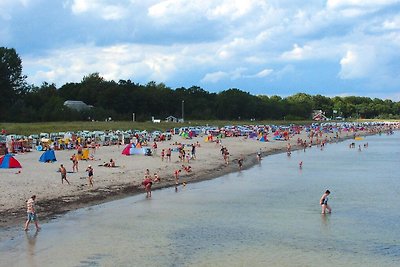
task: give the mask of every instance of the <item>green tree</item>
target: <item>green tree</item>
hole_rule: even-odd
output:
[[[19,99],[26,93],[27,87],[26,81],[26,76],[22,74],[22,61],[19,56],[13,48],[0,47],[0,91],[1,95],[0,100],[0,121],[6,119],[10,113],[9,113],[8,109],[15,104],[15,102]]]

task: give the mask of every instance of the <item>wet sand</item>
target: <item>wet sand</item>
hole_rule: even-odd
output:
[[[57,162],[51,163],[42,163],[37,161],[43,152],[34,151],[14,156],[22,165],[23,169],[0,169],[0,187],[2,191],[0,198],[0,227],[8,227],[24,223],[26,214],[25,201],[33,194],[37,195],[36,207],[40,221],[48,220],[60,214],[83,207],[97,204],[137,194],[145,194],[143,186],[141,185],[146,169],[149,169],[152,176],[156,171],[161,179],[161,183],[153,183],[153,190],[161,188],[175,186],[174,170],[180,169],[182,164],[190,165],[193,171],[189,173],[181,172],[180,182],[192,183],[214,178],[231,172],[240,171],[237,162],[240,157],[244,157],[243,170],[257,163],[256,153],[261,149],[263,158],[268,155],[286,151],[287,142],[271,140],[267,142],[261,142],[254,139],[246,139],[242,137],[231,137],[222,139],[222,144],[204,141],[204,137],[197,137],[190,140],[175,135],[172,140],[158,143],[157,155],[153,156],[132,155],[126,156],[121,154],[124,146],[110,146],[100,147],[94,154],[94,160],[79,161],[79,171],[72,174],[72,163],[69,158],[75,151],[56,151]],[[196,151],[197,159],[185,164],[179,161],[178,152],[172,152],[171,162],[162,161],[160,157],[161,149],[170,147],[175,148],[174,142],[186,144],[196,143],[198,141],[201,145]],[[94,187],[90,188],[87,184],[87,176],[85,169],[90,164],[94,169]],[[61,163],[68,170],[67,177],[71,184],[61,184],[61,175],[57,171]],[[230,153],[230,163],[226,166],[220,152],[221,145],[227,147]],[[293,150],[298,149],[297,142],[298,138],[309,140],[304,132],[289,139]],[[113,168],[98,166],[111,159],[115,160],[117,167]],[[341,133],[340,139],[352,138],[353,133]],[[335,134],[323,134],[328,140]],[[369,132],[358,132],[359,135],[365,135]]]

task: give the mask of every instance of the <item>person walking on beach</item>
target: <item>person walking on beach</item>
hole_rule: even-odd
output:
[[[161,155],[161,160],[164,161],[165,154],[165,150],[163,149],[162,148]]]
[[[71,156],[71,160],[73,164],[72,169],[73,167],[73,171],[74,173],[76,169],[76,172],[78,172],[78,160],[76,155],[75,153]]]
[[[167,162],[171,162],[171,148],[168,148],[168,149],[166,154]]]
[[[69,186],[70,184],[70,183],[67,179],[66,177],[67,173],[67,172],[64,166],[62,165],[64,164],[61,164],[59,170],[61,174],[61,180],[63,185],[63,181],[65,180],[68,184]]]
[[[28,231],[30,222],[33,221],[35,224],[37,230],[40,230],[40,228],[38,224],[38,219],[36,214],[35,205],[36,195],[34,195],[28,200],[27,201],[27,221],[26,221],[24,230],[27,231]]]
[[[326,211],[328,211],[328,213],[331,213],[331,208],[328,204],[328,196],[330,195],[330,191],[328,190],[326,190],[324,194],[322,196],[320,200],[320,204],[322,208],[322,212],[320,213],[325,214],[326,214]]]
[[[88,165],[87,169],[86,170],[87,174],[88,172],[88,178],[89,186],[93,187],[94,183],[93,182],[93,169],[91,165]]]
[[[196,159],[196,145],[194,144],[192,144],[191,151],[191,159]]]

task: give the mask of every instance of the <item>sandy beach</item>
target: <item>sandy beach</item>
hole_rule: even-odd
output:
[[[14,155],[21,164],[23,169],[0,169],[0,186],[2,193],[0,197],[0,211],[2,215],[0,222],[0,227],[5,227],[23,223],[25,219],[26,200],[34,193],[37,197],[37,209],[40,220],[48,220],[59,214],[82,207],[96,204],[136,194],[145,194],[142,182],[146,169],[149,169],[152,175],[157,172],[162,182],[153,184],[153,189],[161,188],[175,185],[174,171],[181,168],[182,164],[190,165],[193,171],[189,173],[181,172],[180,182],[191,183],[217,177],[229,172],[240,171],[237,162],[240,157],[244,157],[243,170],[257,164],[257,153],[260,149],[263,157],[275,153],[286,151],[288,142],[271,140],[266,142],[240,137],[231,137],[222,139],[222,145],[214,142],[205,142],[203,135],[192,139],[185,139],[175,134],[171,140],[158,143],[157,155],[153,156],[132,155],[128,156],[120,154],[125,146],[108,146],[100,147],[94,154],[94,160],[79,161],[79,172],[72,172],[72,164],[70,157],[76,151],[70,150],[56,151],[57,162],[51,163],[44,163],[37,161],[43,152],[35,151]],[[175,142],[186,144],[200,143],[196,151],[196,159],[183,164],[178,157],[178,152],[172,152],[171,162],[162,161],[160,155],[161,149],[176,148]],[[88,186],[86,169],[88,165],[92,165],[94,169],[94,188]],[[60,164],[64,164],[68,172],[67,177],[71,184],[61,183],[61,176],[58,170]],[[297,148],[297,138],[308,140],[307,133],[303,132],[289,139],[293,150]],[[221,145],[227,147],[230,153],[230,164],[226,165],[221,155]],[[100,166],[111,159],[115,160],[117,167],[112,168]],[[343,132],[338,139],[352,138],[352,133]],[[335,133],[322,135],[328,140],[334,140]],[[366,132],[358,132],[359,135],[369,134]]]

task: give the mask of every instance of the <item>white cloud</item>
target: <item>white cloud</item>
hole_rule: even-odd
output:
[[[148,47],[143,47],[136,45],[119,45],[103,48],[95,47],[91,44],[83,47],[67,48],[52,51],[47,57],[41,58],[29,58],[24,60],[24,65],[29,69],[33,69],[33,73],[29,76],[29,82],[40,84],[44,81],[65,83],[75,81],[80,81],[84,75],[98,71],[103,78],[110,80],[129,79],[134,77],[146,81],[152,80],[163,81],[168,80],[169,76],[174,74],[178,65],[176,58],[180,54],[174,55],[171,51],[155,52],[156,51],[162,51],[162,48]]]
[[[399,0],[328,0],[327,3],[327,7],[330,8],[340,8],[352,6],[357,7],[377,7],[391,4],[398,3],[400,2]]]
[[[148,9],[148,15],[154,18],[168,20],[178,20],[175,16],[184,17],[194,17],[199,18],[204,17],[210,20],[219,20],[223,19],[236,20],[250,13],[258,7],[266,5],[263,0],[249,0],[245,1],[241,0],[220,0],[222,1],[204,0],[200,1],[196,0],[187,0],[183,1],[169,0],[165,0],[151,5]]]
[[[0,3],[0,18],[4,20],[10,20],[12,17],[12,15],[11,15],[14,10],[22,7],[23,8],[28,8],[31,4],[32,0],[1,0]]]
[[[370,14],[379,10],[380,9],[392,4],[400,3],[400,0],[327,0],[327,9],[339,12],[339,14],[346,18],[355,18],[366,14]]]
[[[128,6],[114,4],[112,0],[110,4],[105,0],[73,0],[71,6],[71,10],[73,14],[78,15],[90,12],[95,15],[99,16],[105,20],[119,20],[125,18],[129,14],[128,11],[129,10]]]
[[[208,73],[202,78],[201,82],[204,83],[216,83],[222,80],[232,80],[230,81],[241,79],[242,79],[264,78],[270,75],[273,71],[272,69],[264,69],[254,74],[246,74],[244,73],[248,71],[248,69],[243,67],[240,67],[228,72],[223,71],[219,71],[210,73]]]
[[[399,2],[394,0],[347,0],[312,0],[306,1],[284,0],[216,0],[122,0],[66,0],[52,3],[49,13],[64,16],[54,22],[52,16],[44,16],[52,26],[45,31],[49,37],[41,42],[35,42],[47,21],[38,20],[29,30],[18,27],[18,15],[30,12],[22,7],[35,4],[35,12],[45,6],[46,1],[10,0],[0,0],[0,41],[6,46],[20,48],[25,71],[32,83],[39,84],[43,81],[54,82],[60,85],[66,82],[79,81],[88,73],[99,72],[104,78],[113,80],[130,79],[145,83],[149,81],[168,82],[174,86],[190,86],[200,82],[223,89],[227,83],[231,86],[248,84],[249,88],[261,87],[260,79],[268,80],[274,88],[295,86],[290,85],[292,78],[319,68],[332,75],[332,86],[341,85],[357,86],[363,88],[374,80],[378,84],[393,84],[389,87],[399,86],[399,68],[400,30],[399,6],[394,6],[392,11],[387,6]],[[314,77],[304,77],[304,83],[315,84]],[[79,28],[81,21],[90,22]],[[57,8],[64,8],[63,12],[57,13]],[[71,29],[71,31],[59,31],[59,29]],[[71,47],[62,47],[66,43]]]
[[[264,69],[257,73],[256,74],[247,76],[247,77],[251,78],[255,77],[253,78],[263,78],[268,76],[274,71],[271,69]]]
[[[273,71],[272,69],[265,69],[261,71],[256,74],[255,77],[256,77],[260,78],[265,77],[271,74]]]
[[[305,59],[310,55],[312,54],[313,50],[311,46],[307,45],[301,47],[294,43],[293,48],[291,51],[284,52],[281,57],[285,60],[301,60]]]
[[[225,72],[220,71],[216,71],[218,72],[208,73],[201,79],[201,82],[206,83],[216,83],[220,81],[229,77],[229,74]]]
[[[227,17],[233,20],[241,17],[251,12],[254,8],[260,4],[261,4],[260,1],[254,0],[249,0],[245,1],[241,0],[230,0],[228,1],[221,1],[219,2],[223,2],[218,5],[208,10],[207,14],[209,18],[214,18]]]
[[[376,67],[376,57],[374,49],[370,47],[362,47],[364,48],[359,48],[347,51],[345,56],[340,60],[341,69],[338,76],[342,79],[350,79],[365,78],[372,74],[372,73]]]
[[[400,16],[396,16],[398,17],[393,17],[395,18],[385,20],[382,24],[382,28],[386,30],[400,30]]]

